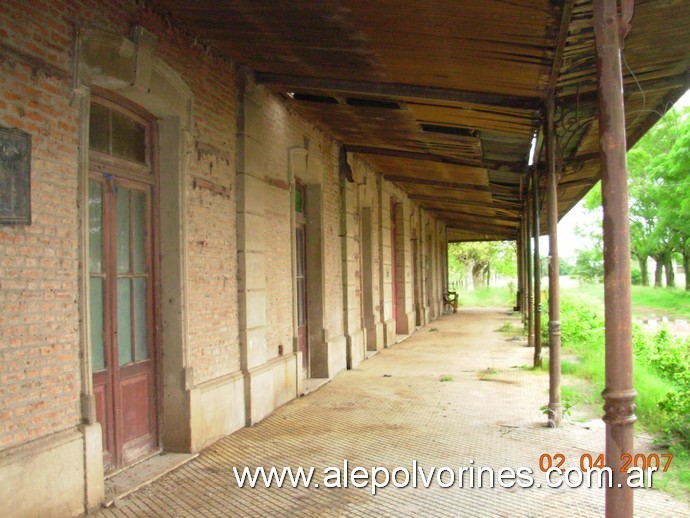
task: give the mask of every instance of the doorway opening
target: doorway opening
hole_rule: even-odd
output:
[[[373,257],[372,226],[372,212],[371,207],[362,207],[361,228],[362,264],[362,283],[364,322],[367,347],[369,351],[377,351],[376,328],[376,321],[374,311]]]
[[[397,211],[398,209],[394,199],[391,198],[391,274],[392,308],[392,318],[395,322],[396,333],[399,333],[398,304],[398,267],[398,247],[397,224]]]
[[[157,351],[156,342],[157,316],[155,308],[154,277],[156,273],[154,262],[157,231],[154,224],[155,169],[152,149],[153,125],[146,113],[126,109],[106,99],[93,99],[90,110],[89,135],[88,246],[91,365],[97,419],[102,427],[104,470],[109,471],[134,462],[159,447],[158,428]]]
[[[296,183],[295,188],[294,210],[295,214],[295,280],[297,315],[297,335],[298,349],[301,353],[302,359],[303,372],[307,377],[309,370],[309,348],[307,280],[306,276],[307,268],[307,236],[306,207],[306,189],[302,184]]]

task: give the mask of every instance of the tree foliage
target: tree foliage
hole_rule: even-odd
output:
[[[449,271],[451,282],[458,282],[471,275],[474,287],[488,286],[491,274],[493,273],[512,277],[516,275],[516,247],[515,242],[488,241],[484,242],[449,243]]]
[[[579,225],[576,229],[576,234],[585,242],[594,244],[589,248],[581,249],[577,249],[576,262],[572,273],[580,279],[587,282],[599,282],[603,277],[604,272],[603,263],[603,251],[601,222],[584,228]]]
[[[639,263],[641,285],[650,285],[650,277],[647,268],[648,258],[653,258],[657,265],[654,274],[654,286],[662,286],[664,270],[666,273],[666,286],[675,285],[673,263],[676,255],[681,254],[686,271],[690,268],[690,181],[687,177],[690,172],[690,115],[687,110],[683,112],[672,109],[652,128],[637,143],[627,154],[631,254]],[[601,189],[592,189],[584,199],[584,206],[591,211],[601,207]],[[690,274],[686,278],[686,289],[690,289]],[[587,258],[582,256],[583,267]]]

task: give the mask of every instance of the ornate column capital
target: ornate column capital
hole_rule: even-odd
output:
[[[632,425],[637,419],[634,413],[636,406],[633,401],[637,394],[636,390],[632,389],[628,390],[621,390],[617,391],[607,389],[602,392],[602,396],[605,401],[603,421],[608,424],[615,425]]]

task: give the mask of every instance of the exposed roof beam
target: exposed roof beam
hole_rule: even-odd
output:
[[[571,182],[566,181],[560,182],[559,187],[564,188],[582,187],[586,186],[589,187],[593,187],[599,179],[597,178],[585,178],[580,180],[570,181]]]
[[[509,227],[492,225],[480,222],[470,222],[462,220],[462,222],[456,221],[446,221],[448,228],[452,228],[464,232],[474,232],[487,235],[487,234],[506,236],[514,235],[518,229],[518,227]]]
[[[474,223],[474,227],[467,222],[463,221],[457,225],[462,225],[464,230],[480,233],[502,236],[508,236],[515,235],[518,230],[518,227],[500,227],[490,226],[480,222],[469,222],[470,223]],[[445,219],[445,221],[448,226],[452,226],[454,223]],[[443,215],[438,215],[439,218],[443,219]]]
[[[595,152],[593,153],[588,153],[580,155],[576,155],[571,158],[566,158],[562,161],[564,166],[568,166],[577,165],[586,162],[594,160],[600,160],[600,152]]]
[[[428,207],[426,211],[457,215],[459,220],[467,218],[468,221],[479,220],[486,220],[492,222],[497,226],[507,226],[514,227],[513,223],[520,223],[520,217],[511,217],[496,215],[486,215],[451,209]],[[500,222],[496,221],[500,219]]]
[[[631,76],[624,77],[624,84],[626,101],[636,95],[641,96],[640,90],[646,91],[650,88],[669,90],[677,90],[676,96],[672,98],[671,105],[687,90],[690,84],[687,80],[687,75],[685,74],[670,77],[664,80],[660,80],[656,77],[646,78],[644,77],[635,79]],[[558,103],[563,104],[573,103],[577,102],[581,104],[590,103],[596,103],[598,92],[595,84],[591,88],[584,90],[557,95]]]
[[[523,169],[521,162],[514,162],[491,160],[483,160],[479,162],[467,160],[430,153],[417,152],[388,148],[379,148],[370,146],[354,145],[345,145],[347,151],[353,153],[374,155],[425,161],[470,167],[493,169],[497,169],[507,166],[516,171],[516,174]]]
[[[401,183],[428,185],[453,189],[492,193],[517,194],[517,189],[512,189],[507,187],[495,185],[486,186],[482,185],[470,184],[455,182],[451,182],[421,178],[410,177],[394,175],[384,175],[384,178],[389,181]]]
[[[690,87],[690,70],[683,75],[684,80],[682,85],[667,93],[662,102],[657,105],[656,110],[652,110],[642,123],[634,130],[627,134],[628,146],[634,145],[660,118],[657,113],[665,113],[666,109],[677,101]]]
[[[500,94],[468,91],[430,86],[395,83],[359,81],[259,72],[255,72],[255,80],[257,84],[262,84],[289,90],[308,91],[335,92],[350,95],[356,95],[392,98],[409,98],[468,103],[531,110],[537,110],[541,108],[542,102],[541,98],[511,96]]]
[[[547,99],[554,95],[563,60],[564,51],[567,40],[575,0],[566,0],[563,4],[561,10],[561,19],[559,31],[554,52],[554,56],[547,92]]]
[[[484,217],[472,215],[466,215],[465,213],[455,214],[451,211],[436,209],[428,209],[428,212],[435,214],[440,218],[450,222],[451,226],[454,222],[463,225],[478,225],[484,228],[495,228],[505,230],[509,230],[517,228],[518,226],[515,222],[503,221],[496,221],[496,218],[492,217]]]
[[[563,158],[563,166],[566,167],[579,165],[585,162],[596,160],[600,160],[600,152],[592,152],[594,153],[589,153],[578,155],[568,158]],[[540,162],[541,165],[544,162]]]
[[[471,236],[470,235],[464,236],[460,238],[449,238],[450,243],[476,242],[493,241],[512,241],[516,239],[516,234],[514,233],[504,235],[492,234],[481,233],[477,232],[473,232]]]
[[[413,201],[439,203],[453,204],[476,207],[487,207],[488,204],[491,208],[508,209],[508,210],[513,209],[519,210],[521,208],[521,204],[500,200],[494,200],[489,204],[472,200],[464,200],[456,198],[449,198],[418,195],[408,195],[408,198]]]
[[[542,115],[545,119],[547,110],[553,110],[555,104],[556,90],[558,79],[560,75],[564,54],[566,44],[573,12],[574,0],[564,0],[561,12],[561,18],[559,26],[559,31],[554,49],[554,55],[551,67],[546,93],[546,99],[544,108]],[[539,163],[541,160],[542,152],[545,152],[546,148],[544,140],[543,126],[540,123],[537,136],[537,151],[534,162]]]

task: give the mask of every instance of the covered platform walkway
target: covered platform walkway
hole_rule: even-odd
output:
[[[548,375],[521,368],[532,364],[532,349],[496,330],[507,322],[519,325],[519,320],[505,310],[466,308],[429,324],[403,342],[376,355],[356,369],[344,372],[322,389],[288,404],[257,425],[237,431],[203,451],[198,458],[100,512],[105,516],[289,516],[407,516],[421,514],[439,516],[601,516],[604,512],[604,490],[595,489],[546,488],[543,474],[538,471],[541,454],[564,453],[568,465],[577,465],[581,455],[604,452],[603,424],[598,417],[590,422],[566,418],[561,428],[546,428],[546,418],[538,409],[548,401]],[[530,468],[535,474],[535,482],[545,487],[523,488],[442,488],[434,481],[429,489],[388,487],[371,496],[371,486],[361,488],[238,488],[232,467],[316,467],[315,481],[321,484],[325,467],[342,466],[345,459],[353,467],[411,468],[414,460],[428,472],[433,467],[457,467]],[[635,490],[635,513],[639,516],[690,516],[690,507],[657,490]],[[645,451],[645,437],[636,437],[636,451]]]

